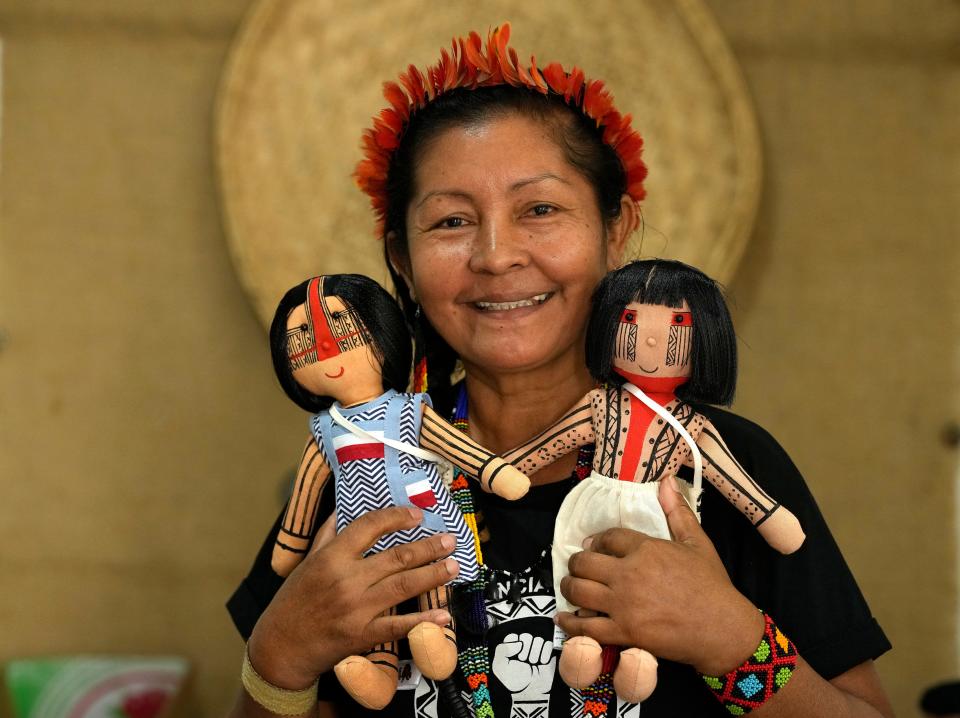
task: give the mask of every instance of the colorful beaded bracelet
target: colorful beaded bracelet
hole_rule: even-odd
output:
[[[700,674],[705,683],[731,715],[741,716],[761,707],[790,680],[797,666],[798,654],[795,646],[779,629],[768,614],[764,613],[764,634],[756,651],[742,664],[723,676],[717,677]]]

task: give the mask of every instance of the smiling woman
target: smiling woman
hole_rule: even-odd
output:
[[[603,421],[602,437],[575,443],[549,432],[538,438],[530,494],[512,502],[454,483],[454,494],[469,523],[481,511],[486,523],[476,531],[480,578],[457,589],[459,661],[454,683],[411,677],[387,708],[388,716],[469,716],[462,695],[471,697],[476,715],[634,716],[638,706],[612,700],[610,663],[593,685],[571,689],[558,676],[559,636],[554,621],[572,635],[649,650],[660,662],[657,688],[642,705],[642,716],[719,716],[758,708],[761,715],[866,716],[891,715],[871,661],[889,648],[798,472],[780,446],[758,426],[712,406],[687,411],[725,438],[710,451],[726,455],[721,469],[704,475],[730,494],[723,478],[763,477],[745,519],[718,491],[703,494],[703,527],[666,476],[649,498],[662,522],[657,533],[610,527],[569,548],[568,572],[556,596],[549,550],[563,499],[587,484],[591,466],[624,474],[615,485],[642,486],[642,457],[624,471],[623,445]],[[424,73],[412,67],[384,91],[389,103],[364,136],[365,155],[356,175],[382,225],[384,248],[408,322],[416,327],[418,375],[425,359],[427,384],[440,415],[449,415],[468,440],[502,454],[574,416],[581,398],[604,392],[587,369],[585,336],[594,287],[623,260],[625,241],[637,227],[646,169],[639,157],[643,143],[600,82],[586,79],[578,68],[521,66],[504,29],[493,30],[484,48],[477,34],[460,40]],[[414,623],[439,620],[424,609],[394,620],[391,631],[370,608],[370,597],[411,598],[423,572],[448,553],[430,542],[414,541],[387,566],[362,555],[384,535],[411,529],[410,516],[373,510],[338,535],[322,531],[312,538],[311,551],[280,587],[262,558],[230,603],[253,664],[277,691],[305,689],[351,652],[402,636]],[[785,558],[757,537],[754,506],[783,517],[764,497],[775,496],[796,514],[807,536],[803,549]],[[693,300],[689,321],[681,301],[649,301],[663,331],[645,334],[668,360],[671,336],[675,345],[670,370],[683,365],[690,324],[699,325]],[[750,662],[781,635],[760,617],[761,607],[789,635],[800,654],[788,686],[776,692],[774,667]],[[319,706],[306,713],[362,715],[340,690],[320,679]],[[245,691],[233,715],[262,715],[262,703]],[[712,696],[708,688],[743,685],[751,689],[748,697]],[[582,607],[587,615],[557,614],[558,598]],[[728,403],[733,383],[723,391],[693,398]],[[590,502],[564,521],[590,523]],[[317,496],[318,516],[330,516],[334,507]],[[628,399],[619,403],[624,418],[640,412]],[[654,435],[640,437],[646,451],[658,452]],[[632,296],[625,299],[610,321],[618,325]],[[458,360],[466,375],[458,384],[451,377]],[[630,367],[646,354],[635,343]],[[671,449],[669,473],[683,463]]]

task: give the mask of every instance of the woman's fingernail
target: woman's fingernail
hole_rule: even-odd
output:
[[[449,576],[453,576],[457,575],[459,571],[459,565],[457,561],[453,558],[449,558],[444,561],[444,565]]]
[[[456,544],[456,539],[453,535],[449,534],[442,534],[440,541],[443,548],[448,551],[452,550]]]
[[[593,543],[593,537],[587,537],[587,538],[583,540],[582,545],[583,549],[588,550],[590,549]]]
[[[441,623],[446,624],[451,622],[452,618],[451,614],[445,610],[439,610],[436,615],[436,620]]]
[[[668,486],[674,491],[679,494],[680,490],[679,485],[675,476],[671,474],[667,478]]]
[[[420,509],[415,507],[408,507],[408,511],[410,515],[413,519],[418,520],[418,521],[422,519],[422,513]]]

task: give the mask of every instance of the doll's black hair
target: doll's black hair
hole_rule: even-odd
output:
[[[621,385],[625,380],[613,370],[614,341],[623,309],[630,301],[679,308],[685,299],[690,308],[693,325],[690,380],[678,388],[677,396],[687,401],[724,405],[731,404],[735,392],[737,373],[736,339],[730,315],[719,285],[701,271],[678,261],[657,259],[634,261],[606,275],[595,290],[586,339],[586,361],[591,374],[597,381]]]
[[[382,368],[383,388],[404,391],[408,384],[412,350],[410,333],[398,304],[377,282],[363,275],[351,274],[326,275],[322,286],[324,297],[336,296],[356,311],[370,337],[372,351]],[[306,302],[309,279],[286,292],[278,306],[270,328],[270,342],[273,365],[280,384],[287,396],[302,408],[314,414],[330,407],[334,401],[332,397],[318,396],[304,389],[294,379],[287,354],[286,341],[287,320],[291,310]]]

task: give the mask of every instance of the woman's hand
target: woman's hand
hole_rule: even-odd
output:
[[[422,521],[422,512],[415,508],[395,507],[367,513],[336,535],[332,516],[320,529],[309,555],[288,577],[256,625],[248,643],[251,664],[262,677],[278,687],[296,690],[305,688],[344,657],[364,652],[379,644],[401,638],[420,622],[427,621],[445,625],[451,620],[447,610],[439,609],[403,615],[381,615],[386,609],[450,581],[460,569],[454,559],[439,560],[453,552],[456,538],[448,534],[440,534],[363,558],[363,553],[385,534],[412,528]]]
[[[569,635],[588,635],[602,644],[638,646],[662,658],[693,665],[701,674],[721,675],[740,665],[757,647],[765,625],[761,613],[733,586],[713,546],[677,489],[674,477],[662,481],[658,496],[674,541],[657,539],[629,529],[610,529],[588,539],[584,551],[574,554],[569,561],[569,575],[561,579],[560,590],[571,603],[604,616],[579,616],[565,612],[558,613],[557,622]]]

